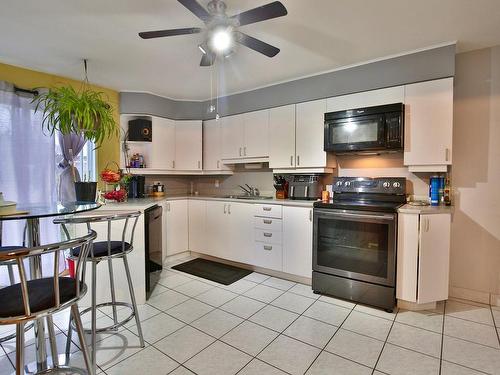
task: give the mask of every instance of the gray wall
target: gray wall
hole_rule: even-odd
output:
[[[352,93],[453,76],[455,72],[455,51],[456,45],[452,44],[447,46],[435,48],[371,63],[274,85],[263,88],[219,98],[219,113],[223,116],[263,109]],[[207,111],[208,101],[203,102],[177,101],[156,96],[151,94],[126,92],[120,94],[120,113],[141,113],[176,119],[207,119],[211,116]]]

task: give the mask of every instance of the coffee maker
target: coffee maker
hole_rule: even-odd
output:
[[[128,198],[141,198],[145,197],[145,176],[139,175],[134,175],[136,176],[132,176],[129,182],[128,194]]]

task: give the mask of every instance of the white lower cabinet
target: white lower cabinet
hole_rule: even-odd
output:
[[[166,217],[166,248],[168,256],[174,255],[181,252],[187,251],[189,247],[188,242],[188,200],[174,200],[166,202],[164,213],[163,213]]]
[[[202,252],[206,245],[206,216],[207,202],[202,200],[188,200],[188,245],[190,251],[198,252]]]
[[[439,214],[403,214],[398,214],[398,241],[396,295],[397,299],[418,304],[424,304],[448,299],[451,216],[447,213]]]
[[[304,207],[292,207],[284,206],[283,209],[283,272],[310,278],[312,277],[312,231],[313,227],[312,216],[312,208]]]

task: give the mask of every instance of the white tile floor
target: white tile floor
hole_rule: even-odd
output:
[[[157,374],[187,375],[191,374],[208,375],[238,374],[242,375],[317,374],[423,374],[427,375],[500,374],[500,308],[463,301],[451,300],[432,311],[414,312],[400,310],[391,314],[372,308],[312,293],[310,287],[256,273],[228,286],[221,285],[173,270],[166,269],[155,292],[146,305],[139,307],[146,347],[140,349],[135,322],[130,322],[117,332],[99,335],[97,361],[100,374],[116,375]],[[15,344],[9,341],[0,347],[0,375],[14,372]],[[68,313],[55,317],[59,350],[62,354],[65,344]],[[76,337],[72,350],[71,364],[82,368],[82,361]],[[28,333],[27,361],[33,361],[34,349],[32,333]],[[99,320],[104,324],[110,321],[110,311],[100,311]]]

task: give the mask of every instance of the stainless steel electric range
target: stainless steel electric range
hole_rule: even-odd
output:
[[[402,178],[393,178],[335,177],[333,181],[333,198],[328,202],[315,202],[313,219],[313,262],[312,287],[313,291],[379,307],[392,312],[395,304],[396,257],[397,235],[397,209],[406,202],[406,180]]]

